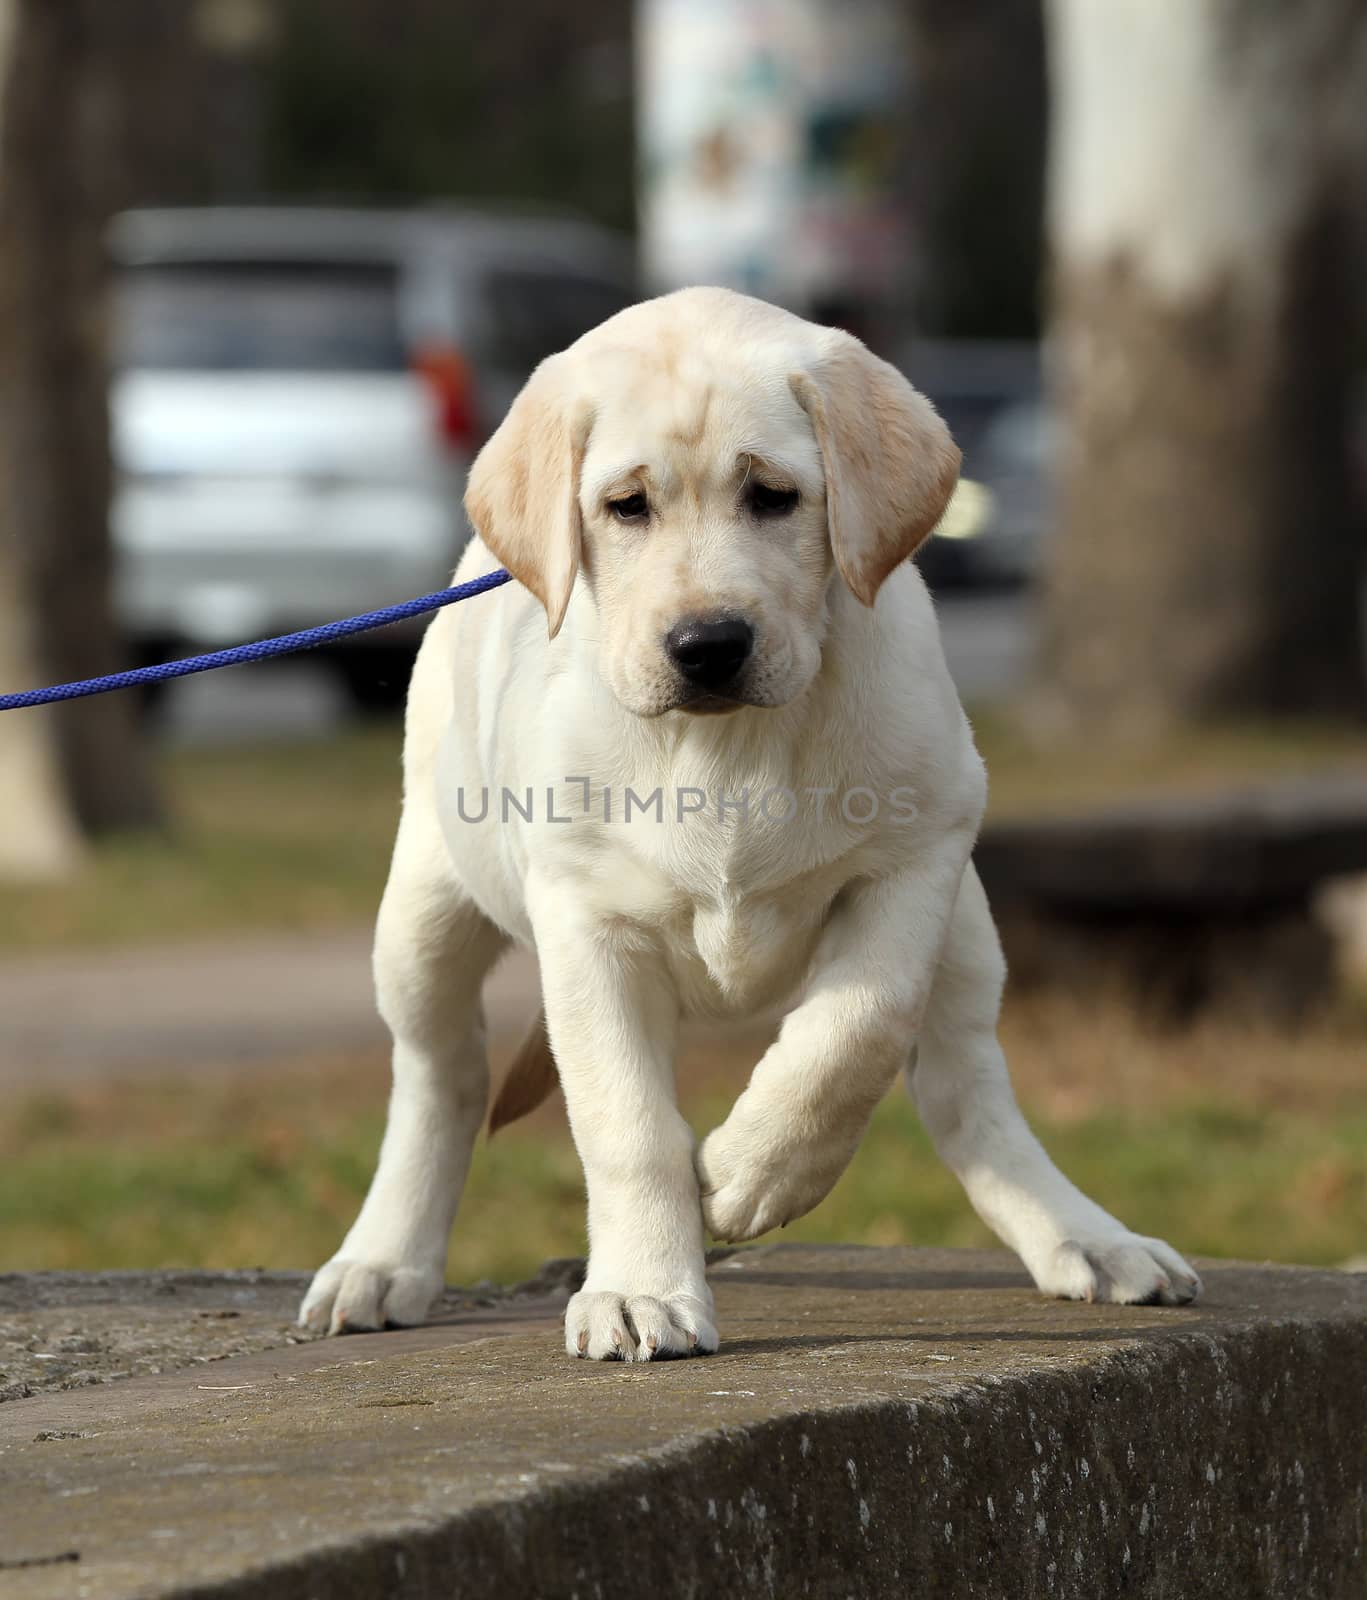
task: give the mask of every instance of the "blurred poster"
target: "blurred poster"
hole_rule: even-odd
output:
[[[643,264],[649,281],[660,290],[690,283],[720,283],[776,301],[804,314],[849,324],[897,302],[907,275],[909,246],[896,193],[899,118],[908,92],[908,48],[896,0],[637,0],[638,104]]]

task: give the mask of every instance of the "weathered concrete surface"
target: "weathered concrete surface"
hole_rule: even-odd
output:
[[[314,1341],[293,1326],[310,1274],[257,1271],[218,1273],[175,1271],[83,1273],[0,1274],[0,1402],[168,1372]],[[555,1315],[582,1280],[583,1262],[565,1259],[546,1263],[534,1279],[510,1289],[484,1283],[467,1290],[448,1288],[428,1321],[434,1332],[456,1324],[472,1328]],[[412,1342],[429,1338],[418,1330],[405,1336]]]
[[[443,1327],[245,1355],[163,1377],[17,1400],[0,1408],[0,1593],[8,1600],[189,1594],[297,1600],[355,1596],[1004,1596],[1348,1597],[1367,1592],[1367,1282],[1346,1273],[1208,1265],[1206,1301],[1186,1310],[1053,1304],[1039,1299],[1007,1257],[976,1253],[759,1247],[713,1267],[726,1345],[717,1357],[650,1367],[592,1366],[561,1355],[553,1306],[497,1339],[457,1309]]]

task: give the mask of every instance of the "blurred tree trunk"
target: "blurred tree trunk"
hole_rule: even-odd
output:
[[[904,0],[911,47],[912,94],[903,153],[906,198],[919,262],[916,307],[919,330],[942,337],[1027,339],[1038,337],[1047,102],[1042,0]]]
[[[63,877],[75,867],[81,855],[78,831],[63,794],[48,710],[4,712],[0,727],[0,881]],[[27,647],[27,630],[13,570],[12,549],[0,526],[0,685],[6,690],[30,686],[37,680],[32,653]],[[4,28],[3,13],[10,0],[0,0],[0,32]]]
[[[0,879],[58,877],[71,870],[80,855],[77,833],[61,792],[48,712],[5,712],[0,732]],[[35,683],[37,670],[30,650],[24,609],[20,600],[10,519],[0,501],[0,685],[12,690]],[[0,114],[3,118],[13,35],[15,0],[0,0]]]
[[[11,32],[0,117],[0,494],[6,543],[15,556],[37,677],[46,682],[100,675],[123,665],[111,604],[111,553],[107,522],[111,477],[107,396],[107,292],[103,234],[113,200],[118,100],[114,78],[100,60],[90,0],[7,0]],[[51,719],[67,796],[81,826],[91,832],[146,826],[159,820],[157,800],[134,698],[125,694],[55,707]]]
[[[1056,379],[1064,424],[1060,528],[1046,590],[1045,699],[1068,726],[1125,731],[1220,715],[1359,712],[1365,702],[1358,602],[1363,549],[1353,501],[1348,434],[1355,290],[1350,263],[1351,212],[1360,182],[1349,137],[1367,97],[1367,11],[1358,0],[1049,0],[1053,130],[1050,203]]]

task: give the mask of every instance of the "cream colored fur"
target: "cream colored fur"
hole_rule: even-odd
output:
[[[724,290],[693,289],[640,305],[615,317],[540,368],[474,467],[466,503],[477,531],[457,578],[508,564],[525,585],[444,613],[429,628],[408,704],[404,808],[376,937],[378,1005],[394,1036],[394,1090],[378,1171],[356,1224],[307,1293],[300,1320],[330,1332],[420,1321],[441,1288],[449,1231],[489,1093],[479,996],[483,976],[510,940],[537,950],[548,1032],[588,1188],[588,1279],[566,1312],[567,1350],[593,1358],[645,1359],[717,1348],[703,1239],[747,1240],[815,1207],[851,1160],[876,1104],[903,1071],[936,1144],[977,1208],[1049,1294],[1088,1299],[1186,1301],[1199,1291],[1198,1277],[1166,1243],[1136,1236],[1076,1190],[1053,1166],[1017,1110],[995,1032],[1005,967],[970,853],[984,807],[985,776],[945,664],[930,600],[909,555],[945,508],[959,456],[931,406],[855,340]],[[698,1144],[674,1102],[673,1054],[682,1015],[742,1015],[783,1005],[783,1026],[724,1123]],[[727,697],[696,698],[663,645],[683,618],[742,615],[754,629],[754,651]],[[778,515],[761,509],[755,485],[799,496]],[[626,789],[662,807],[624,816]]]

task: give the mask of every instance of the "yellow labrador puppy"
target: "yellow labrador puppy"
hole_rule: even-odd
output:
[[[1187,1302],[1200,1291],[1198,1276],[1168,1244],[1136,1235],[1075,1189],[1046,1156],[1017,1109],[995,1031],[1005,966],[970,853],[984,808],[985,776],[945,664],[929,596],[909,557],[939,519],[956,483],[959,455],[933,406],[855,339],[722,289],[689,289],[623,311],[538,369],[472,468],[466,504],[477,531],[457,578],[506,565],[521,584],[435,620],[416,664],[408,708],[404,808],[378,925],[375,964],[380,1009],[394,1037],[392,1103],[377,1172],[356,1224],[307,1292],[300,1321],[333,1332],[419,1322],[440,1290],[449,1233],[488,1094],[480,982],[510,940],[537,951],[551,1055],[537,1026],[495,1108],[496,1123],[531,1107],[559,1076],[587,1182],[590,1253],[586,1283],[566,1310],[566,1346],[571,1355],[641,1360],[717,1349],[713,1301],[704,1273],[704,1235],[746,1240],[807,1212],[828,1193],[853,1155],[875,1106],[902,1071],[938,1148],[977,1208],[1049,1295],[1126,1302]],[[723,1124],[697,1144],[675,1103],[673,1057],[681,1015],[742,1015],[784,1005],[783,1026]]]

